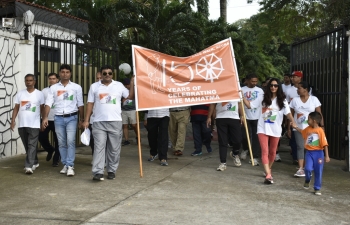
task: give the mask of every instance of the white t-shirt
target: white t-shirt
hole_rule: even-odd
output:
[[[290,108],[294,109],[294,119],[296,123],[300,129],[304,129],[309,126],[308,125],[308,115],[312,112],[314,112],[317,107],[321,106],[321,104],[318,98],[314,96],[309,96],[308,100],[304,103],[301,101],[300,97],[293,98],[293,99],[290,103]]]
[[[110,121],[122,121],[121,112],[121,101],[122,97],[126,98],[129,94],[128,89],[124,87],[124,85],[120,82],[112,80],[110,84],[106,86],[100,82],[93,83],[90,88],[88,95],[88,102],[94,103],[93,113],[94,115],[93,122]]]
[[[290,109],[288,104],[286,100],[284,100],[284,107],[280,110],[279,106],[277,104],[277,98],[276,98],[272,100],[272,104],[268,107],[262,106],[262,112],[258,121],[258,124],[257,133],[262,133],[268,135],[268,136],[279,137],[281,136],[282,129],[281,125],[283,120],[283,115],[286,115],[290,113]]]
[[[50,107],[51,109],[48,116],[48,120],[50,121],[54,121],[55,112],[54,109],[55,108],[54,104]],[[43,89],[42,92],[42,94],[43,92],[45,103],[47,98],[49,91],[50,93],[50,87],[47,87]]]
[[[69,83],[65,86],[60,82],[51,86],[50,87],[50,91],[45,102],[45,104],[51,107],[54,103],[54,107],[55,115],[61,115],[73,113],[78,111],[78,107],[82,106],[84,105],[83,100],[82,90],[81,86],[73,82],[69,81]]]
[[[250,102],[250,107],[252,108],[248,109],[244,104],[244,107],[246,115],[246,119],[251,120],[258,120],[260,116],[261,110],[261,103],[263,99],[264,93],[264,91],[260,88],[258,87],[250,88],[246,86],[245,86],[241,88],[241,89],[245,98]]]
[[[233,101],[235,102],[229,102],[217,103],[216,106],[216,119],[219,118],[227,118],[236,119],[240,119],[239,115],[238,106],[238,101]]]
[[[145,113],[145,121],[148,118],[158,118],[169,117],[170,114],[169,109],[170,108],[162,108],[160,109],[148,110],[147,117]]]
[[[299,97],[299,94],[297,92],[297,88],[295,86],[291,86],[291,87],[287,89],[286,94],[285,92],[287,102],[289,103],[291,102],[293,98],[298,97]]]
[[[44,96],[42,92],[36,89],[31,93],[30,93],[25,89],[26,90],[19,91],[14,99],[14,103],[19,105],[18,120],[18,127],[40,128],[40,106],[44,104],[45,103],[44,98]]]
[[[282,85],[282,89],[285,95],[286,95],[288,89],[292,87],[292,85],[290,84],[288,85],[282,84],[281,87]]]

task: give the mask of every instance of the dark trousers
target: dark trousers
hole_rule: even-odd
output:
[[[168,143],[168,139],[169,139],[168,135],[169,117],[165,116],[167,117],[157,118],[147,118],[147,122],[148,138],[150,148],[150,155],[154,156],[158,154],[159,160],[163,159],[167,160]]]
[[[297,160],[297,146],[294,133],[295,132],[291,131],[291,138],[289,143],[292,151],[292,156],[293,160]]]
[[[22,128],[18,128],[18,131],[24,146],[26,153],[25,167],[28,168],[32,168],[33,166],[34,165],[38,163],[37,150],[37,146],[39,134],[39,128],[20,127]]]
[[[209,129],[206,124],[206,121],[194,121],[190,123],[192,123],[192,127],[194,143],[195,151],[198,152],[202,152],[202,145],[205,145],[207,149],[208,152],[212,152],[210,151],[212,150],[210,145],[211,143],[211,130],[210,126]]]
[[[89,124],[89,127],[87,128],[89,128],[91,132],[89,133],[91,133],[90,137],[90,141],[89,146],[90,146],[92,151],[92,156],[94,153],[94,139],[92,133],[92,124]]]
[[[260,145],[257,133],[257,128],[258,120],[246,120],[247,122],[248,132],[250,140],[253,156],[253,158],[260,158],[261,152]],[[242,135],[242,136],[246,137],[246,133],[245,128]],[[249,148],[245,149],[246,150]]]
[[[39,141],[42,147],[48,152],[55,152],[54,156],[53,157],[53,162],[58,162],[60,158],[60,155],[58,145],[58,140],[56,135],[54,121],[48,121],[48,125],[45,129],[45,130],[39,133]],[[53,147],[49,141],[49,134],[50,130],[53,134],[55,147]]]
[[[241,124],[239,119],[222,118],[218,118],[217,120],[216,118],[216,124],[218,135],[219,148],[220,162],[222,163],[226,163],[228,143],[228,135],[232,138],[233,146],[233,150],[232,150],[234,155],[238,155],[241,144],[242,139],[241,128]]]

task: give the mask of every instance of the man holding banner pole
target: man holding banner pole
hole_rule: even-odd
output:
[[[264,93],[262,89],[256,86],[258,82],[258,78],[256,74],[248,74],[246,77],[247,86],[242,87],[242,93],[244,98],[248,99],[249,107],[244,105],[244,108],[248,130],[247,129],[249,135],[250,141],[252,147],[253,155],[254,165],[259,165],[258,159],[261,153],[259,141],[257,133],[257,128],[258,120],[260,116],[261,112],[261,101],[262,103]],[[243,150],[241,154],[241,159],[245,159],[248,152],[248,150]],[[249,163],[251,163],[251,159],[250,161]]]

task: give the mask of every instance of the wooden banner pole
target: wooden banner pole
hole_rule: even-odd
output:
[[[246,134],[249,150],[252,164],[253,167],[254,165],[254,160],[252,151],[251,146],[250,138],[247,125],[245,110],[244,106],[243,99],[239,102],[241,102],[243,114],[244,123]]]
[[[138,145],[138,152],[139,156],[140,172],[140,177],[143,178],[142,160],[141,141],[140,127],[139,120],[139,115],[138,111],[136,111],[137,125],[138,141],[137,139]]]

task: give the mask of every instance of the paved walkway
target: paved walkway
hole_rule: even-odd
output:
[[[91,152],[89,148],[83,147],[77,149],[75,170],[77,174],[72,178],[58,173],[61,168],[53,168],[50,163],[45,161],[46,152],[39,153],[40,167],[31,175],[25,175],[23,169],[24,155],[17,156],[0,160],[0,224],[165,224],[350,224],[350,173],[344,172],[345,162],[333,160],[325,166],[322,196],[315,196],[311,190],[303,190],[303,179],[292,177],[296,170],[290,159],[287,146],[283,145],[280,149],[283,161],[274,165],[273,169],[275,185],[263,185],[262,166],[253,167],[244,160],[241,167],[234,167],[229,157],[227,170],[223,172],[215,171],[219,163],[218,144],[215,140],[212,144],[214,151],[211,155],[206,153],[199,157],[189,156],[193,149],[193,142],[187,137],[185,155],[177,158],[169,154],[169,167],[161,167],[158,161],[147,162],[148,150],[145,131],[142,130],[142,150],[144,177],[139,178],[139,166],[137,146],[134,141],[131,145],[122,147],[121,161],[115,180],[93,182],[91,172]]]

